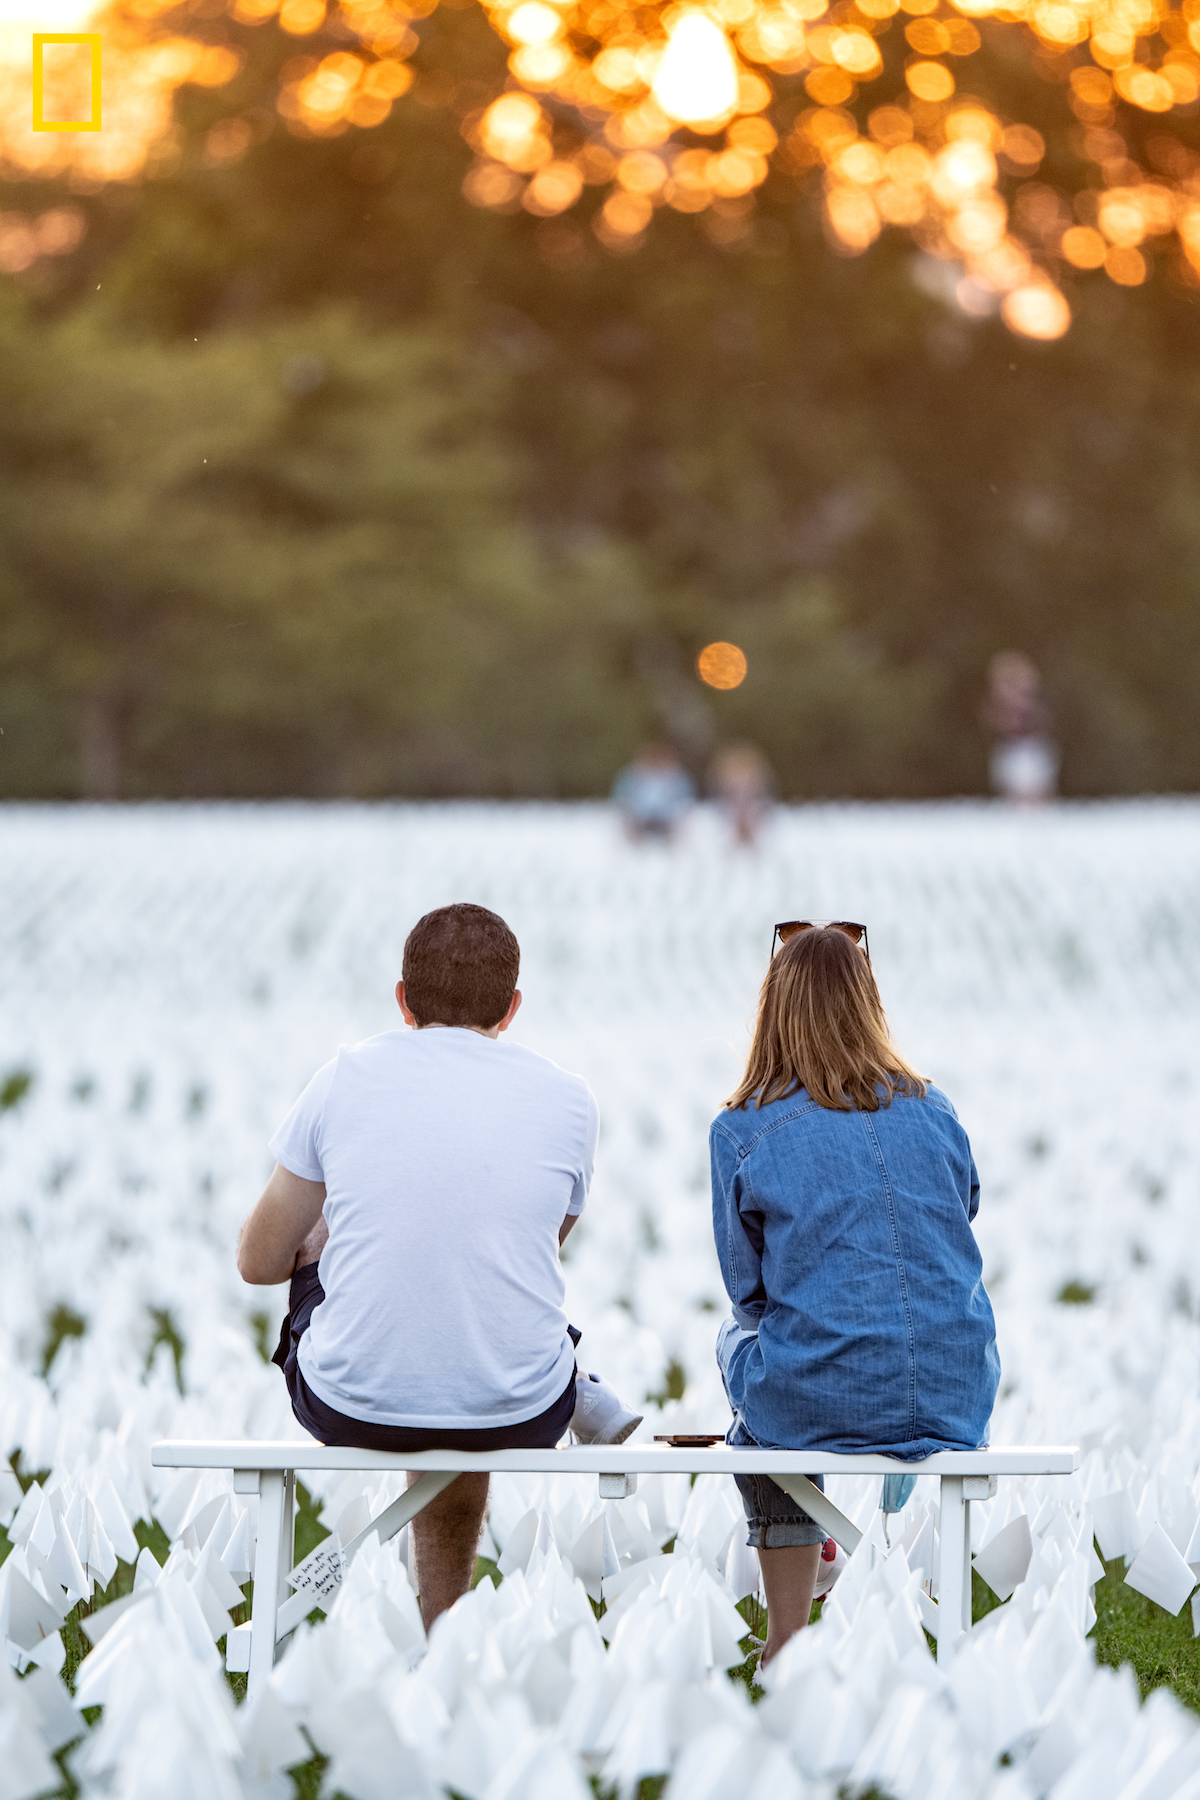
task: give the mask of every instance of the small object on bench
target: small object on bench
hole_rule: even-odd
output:
[[[680,1433],[667,1435],[655,1435],[653,1441],[657,1443],[664,1443],[676,1448],[703,1447],[711,1447],[725,1442],[724,1433],[708,1434],[699,1433],[695,1434]]]

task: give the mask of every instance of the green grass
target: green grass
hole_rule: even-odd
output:
[[[46,1317],[46,1331],[41,1360],[41,1375],[46,1376],[62,1343],[68,1338],[82,1337],[86,1331],[87,1321],[65,1303],[58,1303]]]
[[[158,1348],[165,1344],[170,1352],[179,1393],[184,1393],[183,1363],[186,1347],[173,1316],[168,1309],[149,1308],[149,1321],[152,1328],[145,1359],[145,1370],[148,1374]],[[40,1374],[46,1376],[62,1343],[69,1338],[80,1338],[86,1334],[87,1320],[65,1303],[59,1303],[46,1315]],[[255,1314],[249,1319],[258,1348],[265,1361],[270,1361],[271,1353],[268,1336],[269,1320],[266,1314]]]
[[[248,1320],[254,1340],[256,1350],[264,1363],[271,1364],[275,1348],[274,1338],[279,1334],[272,1331],[270,1316],[266,1312],[258,1311],[248,1315]]]
[[[1193,1637],[1191,1609],[1187,1604],[1176,1618],[1124,1583],[1125,1562],[1119,1558],[1105,1563],[1105,1576],[1095,1586],[1096,1623],[1091,1634],[1098,1662],[1115,1667],[1127,1663],[1132,1667],[1143,1699],[1154,1689],[1167,1687],[1187,1706],[1200,1714],[1200,1641]],[[973,1620],[977,1621],[1001,1604],[977,1574],[973,1574]]]
[[[329,1759],[316,1752],[309,1760],[288,1770],[294,1784],[295,1792],[295,1800],[318,1800],[324,1773]]]
[[[765,1606],[754,1596],[748,1596],[738,1603],[737,1609],[749,1628],[747,1635],[741,1640],[739,1647],[744,1653],[745,1661],[727,1671],[731,1680],[745,1686],[752,1703],[757,1704],[766,1691],[756,1682],[761,1645],[765,1641],[767,1628],[767,1612]],[[814,1604],[812,1619],[819,1617],[819,1608]]]
[[[33,1086],[34,1078],[32,1071],[22,1068],[17,1068],[0,1075],[0,1112],[11,1110],[19,1106]]]
[[[183,1363],[185,1345],[172,1314],[165,1308],[149,1308],[150,1319],[154,1328],[146,1354],[145,1371],[149,1372],[159,1345],[167,1345],[173,1360],[176,1383],[180,1394],[184,1394]]]
[[[295,1529],[295,1562],[301,1561],[321,1542],[330,1535],[330,1529],[320,1519],[318,1506],[303,1483],[296,1481]]]
[[[1112,1666],[1131,1664],[1143,1698],[1154,1689],[1169,1687],[1185,1705],[1200,1713],[1200,1641],[1193,1637],[1191,1609],[1187,1604],[1176,1618],[1124,1584],[1124,1564],[1119,1558],[1106,1564],[1106,1577],[1095,1585],[1097,1620],[1093,1635],[1099,1662]]]
[[[1105,1563],[1105,1576],[1095,1586],[1096,1623],[1091,1634],[1099,1663],[1114,1667],[1127,1663],[1132,1667],[1143,1699],[1154,1689],[1168,1688],[1187,1706],[1200,1714],[1200,1641],[1193,1637],[1191,1609],[1188,1605],[1175,1617],[1124,1583],[1125,1562],[1119,1558]],[[973,1572],[973,1621],[978,1621],[1002,1603]]]
[[[972,1572],[972,1624],[977,1623],[1003,1603],[973,1569]]]
[[[1064,1284],[1055,1296],[1056,1301],[1062,1304],[1073,1305],[1087,1305],[1094,1302],[1096,1295],[1096,1287],[1073,1279]]]
[[[645,1777],[641,1780],[633,1796],[633,1800],[659,1800],[666,1788],[668,1778],[665,1774]],[[602,1784],[599,1777],[592,1776],[588,1784],[593,1794],[600,1800],[614,1800],[618,1790],[613,1787],[607,1787]],[[451,1794],[449,1800],[459,1800],[458,1796]]]
[[[750,1629],[739,1645],[745,1656],[744,1662],[728,1670],[729,1679],[745,1685],[752,1703],[756,1704],[763,1698],[765,1691],[758,1683],[757,1675],[761,1646],[767,1637],[768,1615],[765,1605],[755,1596],[746,1596],[736,1608]],[[810,1613],[809,1625],[816,1624],[821,1617],[822,1601],[814,1601]]]
[[[646,1396],[648,1402],[662,1406],[673,1400],[681,1400],[685,1391],[687,1379],[686,1372],[678,1361],[672,1359],[667,1366],[661,1388],[656,1392]]]
[[[504,1581],[497,1562],[479,1555],[476,1559],[471,1585],[472,1591],[483,1578],[490,1578],[497,1587]]]
[[[62,1637],[66,1653],[66,1662],[61,1674],[73,1691],[76,1672],[80,1663],[93,1647],[83,1632],[81,1621],[106,1605],[133,1591],[134,1566],[119,1560],[116,1573],[106,1589],[97,1588],[91,1603],[81,1602],[69,1615],[62,1629]],[[133,1526],[139,1549],[149,1548],[160,1566],[165,1563],[169,1550],[169,1541],[161,1526],[154,1522],[150,1524],[140,1521]]]
[[[1099,1662],[1114,1667],[1127,1663],[1132,1666],[1143,1699],[1155,1689],[1167,1687],[1188,1707],[1200,1714],[1200,1639],[1193,1637],[1190,1605],[1175,1617],[1125,1584],[1123,1559],[1105,1563],[1105,1576],[1094,1588],[1097,1620],[1091,1635]],[[753,1596],[743,1600],[737,1608],[751,1630],[741,1644],[746,1660],[729,1671],[730,1679],[743,1683],[755,1703],[765,1692],[756,1681],[759,1651],[752,1638],[766,1639],[767,1611]],[[978,1575],[972,1571],[972,1620],[975,1624],[1002,1604]],[[820,1604],[814,1603],[809,1623],[816,1623],[820,1615]],[[931,1653],[937,1647],[927,1632]]]

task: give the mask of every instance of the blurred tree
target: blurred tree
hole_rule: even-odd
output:
[[[637,697],[603,674],[604,634],[622,631],[629,575],[580,555],[549,560],[504,502],[506,483],[488,410],[501,383],[427,332],[370,334],[336,313],[253,333],[224,333],[189,346],[112,341],[85,314],[31,333],[9,308],[0,363],[0,533],[5,551],[4,758],[8,792],[77,792],[100,799],[162,793],[543,792],[582,780],[589,757],[612,760],[637,722]],[[587,641],[569,628],[573,605],[587,611]],[[513,732],[513,722],[537,707],[538,731]]]

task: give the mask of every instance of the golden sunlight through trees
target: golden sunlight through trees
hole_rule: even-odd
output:
[[[174,93],[185,81],[216,88],[228,82],[241,67],[241,55],[231,48],[198,42],[181,29],[146,33],[142,22],[150,12],[168,10],[153,0],[144,0],[120,17],[97,8],[93,0],[61,0],[33,8],[30,0],[9,0],[0,11],[0,161],[11,173],[51,177],[70,170],[80,191],[139,176],[147,170],[168,166],[177,153],[171,115]],[[34,132],[32,125],[32,35],[34,31],[78,31],[103,27],[101,70],[102,131],[95,133]],[[44,117],[77,117],[76,70],[70,62],[45,58]]]
[[[1070,324],[1070,311],[1061,293],[1047,281],[1021,285],[1006,296],[1002,308],[1003,317],[1013,330],[1034,339],[1052,340],[1063,335]]]
[[[702,231],[724,248],[747,241],[768,175],[815,189],[831,249],[844,256],[862,255],[887,227],[907,231],[927,255],[948,265],[951,289],[968,315],[998,314],[1015,333],[1048,340],[1069,328],[1071,307],[1062,286],[1092,271],[1122,287],[1138,286],[1162,263],[1187,285],[1200,287],[1200,157],[1166,128],[1171,112],[1200,100],[1200,0],[854,0],[678,0],[631,9],[610,0],[480,0],[508,51],[509,86],[465,113],[461,129],[476,155],[463,187],[472,205],[551,218],[581,206],[595,236],[614,253],[636,249],[660,208],[696,215]],[[179,0],[119,0],[102,9],[79,0],[39,7],[38,27],[104,29],[103,133],[34,135],[29,122],[30,0],[0,0],[0,156],[13,174],[68,175],[79,189],[170,171],[181,150],[171,99],[181,85],[225,85],[244,60],[235,44],[198,40],[222,10],[241,28],[274,20],[297,44],[280,77],[275,109],[296,136],[321,137],[378,126],[413,85],[434,105],[436,77],[416,74],[409,62],[437,0]],[[1042,132],[969,91],[982,21],[1024,36],[1063,116],[1062,138],[1086,170],[1082,183],[1064,188],[1060,155],[1051,180],[1041,173],[1048,149]],[[211,128],[204,156],[211,167],[236,162],[256,142],[254,123],[235,116]],[[22,243],[9,259],[47,254],[58,230],[27,216],[4,215]],[[772,107],[780,81],[804,88],[799,111]],[[1135,128],[1139,114],[1164,120],[1141,149]]]
[[[669,30],[666,46],[654,76],[651,92],[669,119],[698,128],[718,129],[735,111],[738,98],[738,71],[727,36],[708,14],[698,10],[683,13]]]

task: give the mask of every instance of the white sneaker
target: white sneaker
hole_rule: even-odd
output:
[[[814,1601],[823,1600],[829,1593],[845,1567],[848,1559],[845,1554],[832,1538],[827,1538],[824,1544],[814,1594]]]
[[[599,1375],[579,1373],[576,1384],[576,1404],[569,1427],[580,1444],[622,1444],[642,1421],[643,1416],[627,1409],[613,1389]]]

